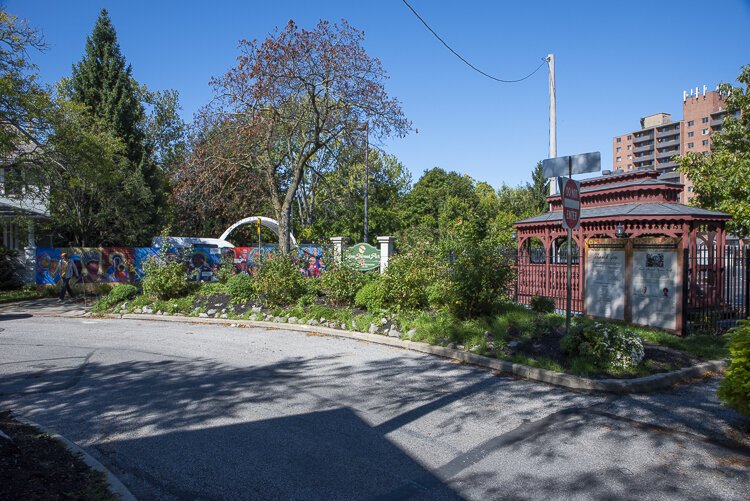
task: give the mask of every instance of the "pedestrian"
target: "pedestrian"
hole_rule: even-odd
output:
[[[70,259],[68,253],[61,253],[62,260],[60,264],[61,287],[59,297],[60,302],[64,301],[66,290],[72,299],[76,297],[70,286],[70,280],[74,277],[79,277],[79,272],[77,266]]]

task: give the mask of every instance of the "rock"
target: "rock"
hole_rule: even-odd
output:
[[[375,324],[371,323],[369,327],[368,332],[371,334],[373,334],[377,333],[378,328],[377,327]]]
[[[489,331],[485,331],[484,334],[485,338],[489,340],[490,340],[494,339],[494,335],[493,333]]]
[[[147,306],[146,306],[142,308],[142,313],[147,314],[151,314],[153,313],[153,309]]]
[[[341,323],[341,326],[340,326],[342,330],[346,330],[347,328],[347,327],[345,323]]]
[[[254,313],[250,315],[249,314],[248,320],[253,321],[257,321],[258,319],[257,315]]]
[[[519,344],[519,342],[515,340],[508,342],[507,346],[510,348],[516,348]]]
[[[227,313],[222,313],[220,316],[220,318],[225,319],[229,318]]]
[[[417,332],[415,328],[413,328],[406,332],[408,333],[406,334],[408,338],[412,338],[416,335],[416,331]]]
[[[221,311],[221,313],[226,313],[227,311],[226,307],[225,309],[224,307]]]
[[[380,325],[384,325],[388,323],[388,319],[384,317],[380,319]]]
[[[140,314],[143,312],[142,308],[138,308],[134,309],[133,313]]]
[[[325,324],[326,320],[324,317],[321,317],[319,321],[321,324]]]
[[[222,306],[222,303],[215,303],[214,306],[217,307],[217,308]]]
[[[307,321],[307,325],[314,326],[320,325],[319,324],[319,322],[315,319],[311,319]]]
[[[288,323],[291,324],[296,324],[297,322],[297,318],[295,317],[289,317],[287,320]]]
[[[174,316],[178,317],[182,317],[186,316],[182,313],[177,313],[175,314],[174,315]]]
[[[470,347],[468,351],[475,353],[479,351],[480,350],[480,346],[478,345],[474,345]]]
[[[251,312],[254,313],[261,313],[262,309],[260,308],[262,307],[254,306],[251,308]]]
[[[389,337],[393,337],[400,338],[402,333],[392,327],[391,330],[388,331],[388,335]]]
[[[456,349],[461,350],[465,350],[465,346],[460,344],[456,346]]]
[[[217,310],[212,308],[212,309],[207,310],[207,312],[206,312],[208,316],[212,316],[216,315],[217,311]]]
[[[198,317],[199,316],[201,318],[208,318],[208,314],[204,313],[199,313]]]
[[[164,312],[160,310],[156,312],[156,315],[164,315]]]
[[[447,348],[452,349],[456,349],[456,344],[451,342],[447,346]]]

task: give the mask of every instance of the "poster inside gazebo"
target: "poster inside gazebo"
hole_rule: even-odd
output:
[[[621,239],[591,239],[587,244],[586,268],[585,307],[587,314],[594,317],[624,320],[626,307],[625,290],[626,241]]]
[[[681,256],[679,240],[666,238],[633,239],[632,261],[631,304],[631,321],[637,324],[669,330],[678,330],[679,319],[678,310],[682,303],[678,299],[682,292],[681,281]]]

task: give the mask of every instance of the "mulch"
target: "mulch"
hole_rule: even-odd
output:
[[[17,500],[114,500],[118,499],[109,491],[104,474],[91,469],[78,456],[73,454],[62,444],[49,435],[18,421],[7,411],[1,411],[0,416],[0,430],[12,440],[0,436],[0,499]]]

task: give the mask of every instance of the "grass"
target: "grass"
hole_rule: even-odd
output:
[[[0,291],[0,303],[6,303],[40,298],[45,296],[35,288],[25,287],[21,289]]]
[[[718,360],[728,357],[727,342],[727,335],[693,335],[685,337],[681,337],[662,331],[641,327],[629,326],[629,328],[635,332],[645,341],[675,349],[706,360]]]

